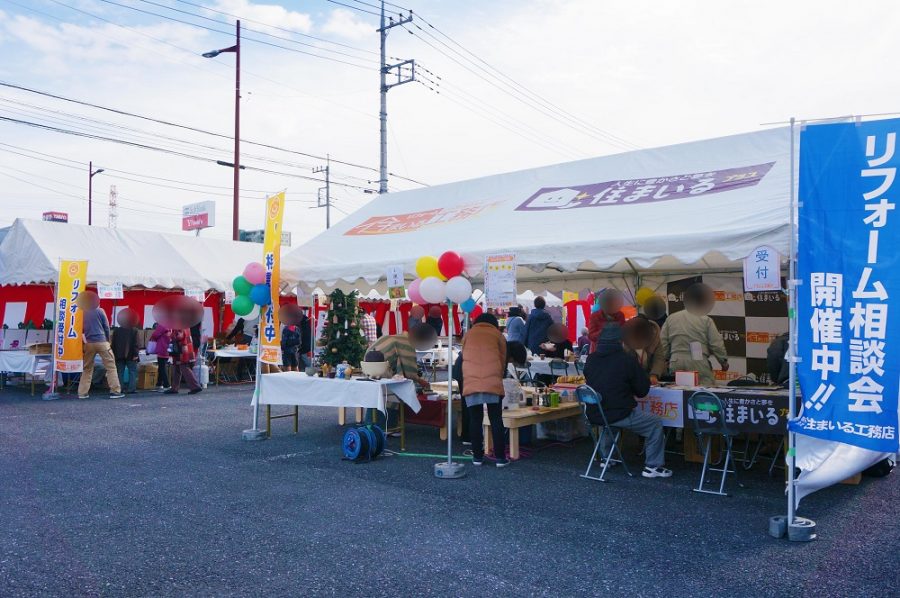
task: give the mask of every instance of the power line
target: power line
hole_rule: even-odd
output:
[[[231,32],[187,21],[170,16],[142,9],[137,7],[119,3],[112,0],[98,0],[107,4],[134,11],[145,15],[152,16],[217,33],[225,35],[232,35]],[[367,70],[373,67],[358,64],[344,60],[313,53],[308,51],[293,48],[251,37],[244,37],[245,40],[260,44],[277,48],[284,50],[343,64]],[[65,7],[74,8],[58,0],[50,0]],[[280,39],[286,39],[270,34],[263,34]],[[212,20],[217,23],[220,21]],[[365,59],[360,58],[360,60],[369,60]],[[205,18],[200,15],[199,18]]]
[[[433,30],[480,63],[514,86],[539,103],[582,126],[590,128],[598,134],[614,141],[639,149],[638,145],[598,127],[551,102],[504,73],[442,31],[425,18],[418,14],[420,20]],[[430,35],[433,39],[440,41],[436,36]],[[422,30],[427,34],[429,32]],[[448,47],[446,43],[442,44]]]
[[[242,30],[247,31],[275,39],[317,49],[325,52],[329,52],[350,58],[375,63],[374,59],[357,56],[344,52],[300,41],[287,37],[280,36],[244,26]],[[180,9],[148,0],[140,0],[141,2],[167,10],[171,11],[218,24],[222,24],[221,20],[209,17],[192,12]]]
[[[620,142],[612,141],[586,131],[584,127],[579,127],[548,110],[532,99],[518,92],[508,90],[509,84],[502,81],[498,82],[488,77],[474,69],[485,70],[475,64],[473,68],[462,61],[473,62],[465,57],[459,59],[440,48],[420,34],[410,29],[405,27],[407,31],[434,50],[496,89],[528,107],[562,124],[579,132],[624,149],[633,149]],[[427,32],[418,24],[412,23],[418,30],[425,33],[442,45],[448,45]],[[451,49],[455,54],[460,53]]]
[[[0,121],[4,121],[59,133],[105,141],[168,154],[200,161],[216,163],[215,159],[203,157],[179,151],[146,144],[67,129],[8,117],[0,116]],[[248,170],[289,177],[319,182],[320,179],[303,175],[282,172],[253,166],[242,166]],[[365,187],[343,183],[334,182],[334,184],[350,188],[365,190]]]
[[[124,116],[127,116],[155,123],[191,131],[233,141],[233,135],[222,134],[192,126],[155,118],[64,96],[0,80],[0,86],[19,90],[54,99],[101,110]],[[241,138],[242,143],[307,157],[319,160],[325,160],[324,156],[281,147],[265,143],[258,142]],[[378,172],[377,168],[341,160],[331,159],[332,162],[346,166],[363,169],[374,172]],[[404,176],[391,173],[395,177],[423,186],[428,186],[427,184]]]
[[[251,19],[244,16],[237,15],[185,0],[175,0],[180,3],[232,18],[267,27],[284,32],[290,33],[308,38],[361,52],[377,55],[377,52],[331,40],[314,36],[306,33]]]

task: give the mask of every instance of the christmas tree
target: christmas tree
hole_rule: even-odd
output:
[[[324,347],[322,362],[335,366],[345,361],[352,366],[358,367],[367,350],[367,341],[360,327],[360,318],[361,314],[358,304],[358,298],[356,290],[346,295],[340,290],[336,290],[329,295],[329,309],[327,319],[323,330],[321,343]]]

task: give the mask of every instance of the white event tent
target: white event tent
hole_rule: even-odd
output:
[[[23,285],[56,282],[59,259],[88,259],[88,283],[113,284],[119,282],[125,287],[198,289],[224,291],[230,289],[232,280],[249,261],[260,261],[262,253],[261,245],[220,239],[62,223],[17,219],[11,226],[0,231],[0,285]]]
[[[465,256],[468,273],[477,283],[485,255],[511,251],[517,255],[519,292],[603,287],[612,279],[708,272],[740,272],[742,259],[759,245],[770,245],[786,256],[790,239],[790,130],[780,128],[590,159],[383,195],[282,258],[282,280],[299,284],[304,293],[317,287],[384,291],[387,267],[402,264],[409,280],[414,276],[414,263],[418,256],[454,250]]]

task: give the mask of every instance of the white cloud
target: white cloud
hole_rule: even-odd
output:
[[[312,20],[309,14],[289,10],[280,5],[270,4],[259,4],[244,0],[219,0],[207,6],[216,10],[239,16],[239,17],[304,33],[309,33],[312,28]],[[253,29],[266,29],[257,23],[248,23]]]
[[[110,63],[119,64],[125,63],[158,64],[161,57],[168,61],[179,61],[178,50],[166,44],[186,48],[204,48],[205,31],[179,24],[166,22],[151,25],[130,27],[131,32],[111,24],[102,24],[94,26],[77,25],[72,23],[52,24],[27,16],[15,15],[10,19],[3,21],[1,31],[38,53],[48,67],[59,67],[74,60],[80,61],[84,64]]]
[[[327,21],[322,27],[322,32],[326,34],[333,34],[346,39],[360,40],[364,40],[372,36],[374,28],[372,23],[368,23],[359,18],[354,12],[344,9],[339,8],[332,11]]]

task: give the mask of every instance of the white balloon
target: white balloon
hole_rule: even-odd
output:
[[[260,306],[254,303],[252,311],[247,314],[248,315],[242,316],[246,323],[258,319],[260,314]]]
[[[427,277],[420,282],[419,289],[419,293],[426,302],[435,304],[444,302],[446,297],[445,288],[445,283],[436,277]]]
[[[472,295],[472,284],[464,277],[458,276],[450,279],[446,282],[446,296],[452,303],[460,304],[466,301]]]

